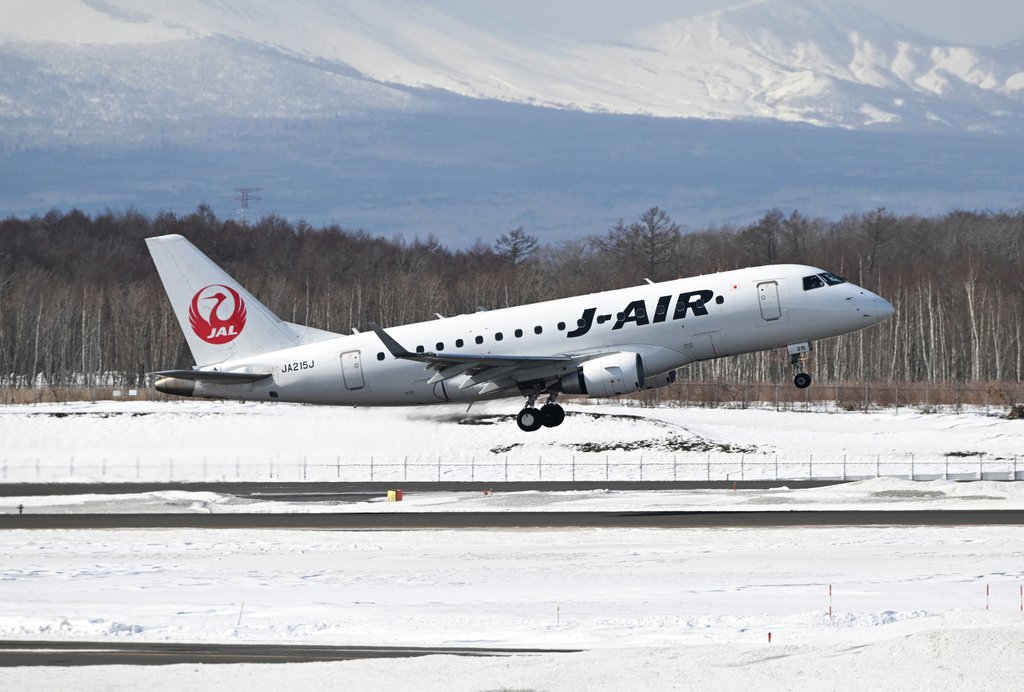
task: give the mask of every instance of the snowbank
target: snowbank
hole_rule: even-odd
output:
[[[911,409],[869,412],[777,411],[770,409],[641,408],[618,405],[568,404],[569,414],[562,427],[526,434],[512,420],[520,402],[495,402],[466,409],[449,406],[407,409],[360,409],[295,405],[189,401],[72,403],[0,407],[0,473],[5,481],[264,480],[607,480],[863,478],[888,475],[921,478],[987,478],[1004,480],[1024,473],[1020,453],[1024,423],[980,412],[924,414]]]

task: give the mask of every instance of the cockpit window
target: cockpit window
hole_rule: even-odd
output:
[[[815,275],[811,275],[803,278],[803,287],[805,291],[823,287],[825,284],[821,277]]]
[[[825,272],[820,275],[823,280],[829,285],[836,285],[840,284],[847,283],[846,279],[834,274],[827,272]]]

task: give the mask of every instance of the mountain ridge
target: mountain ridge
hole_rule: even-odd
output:
[[[570,110],[677,118],[724,119],[765,119],[853,129],[883,127],[1019,133],[1024,127],[1024,50],[1014,44],[998,48],[962,46],[935,39],[833,0],[760,0],[627,33],[604,43],[538,35],[518,38],[475,14],[445,11],[430,4],[379,0],[373,4],[305,0],[283,6],[270,0],[241,3],[183,0],[170,6],[157,0],[54,0],[57,22],[34,21],[27,0],[12,0],[0,28],[0,47],[14,55],[32,54],[27,45],[55,42],[70,50],[94,51],[126,45],[146,46],[157,53],[162,42],[222,39],[260,47],[286,60],[301,60],[310,69],[351,72],[367,82],[391,88],[447,91],[458,96]],[[135,93],[145,98],[149,63],[142,50],[136,61],[139,77]],[[322,89],[314,89],[300,99],[306,102],[333,98]]]

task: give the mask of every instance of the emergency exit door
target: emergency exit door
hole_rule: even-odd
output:
[[[777,282],[773,281],[758,283],[759,304],[762,317],[764,321],[773,321],[781,318],[781,309],[779,301],[778,288]]]
[[[364,385],[364,380],[361,367],[360,354],[359,350],[342,353],[341,357],[342,367],[342,372],[345,385],[348,390],[354,390],[361,389]]]

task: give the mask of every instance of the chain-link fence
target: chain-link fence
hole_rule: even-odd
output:
[[[582,481],[597,482],[652,481],[855,480],[878,477],[892,477],[919,480],[1016,480],[1024,477],[1022,458],[979,454],[919,458],[914,453],[900,456],[784,457],[767,454],[731,454],[707,453],[670,455],[642,454],[619,454],[527,458],[504,456],[459,458],[439,457],[369,458],[361,459],[313,457],[246,459],[155,457],[116,460],[72,458],[59,462],[44,458],[0,461],[0,482],[67,482],[71,481],[126,482],[326,481],[354,482],[383,481],[431,482]]]

